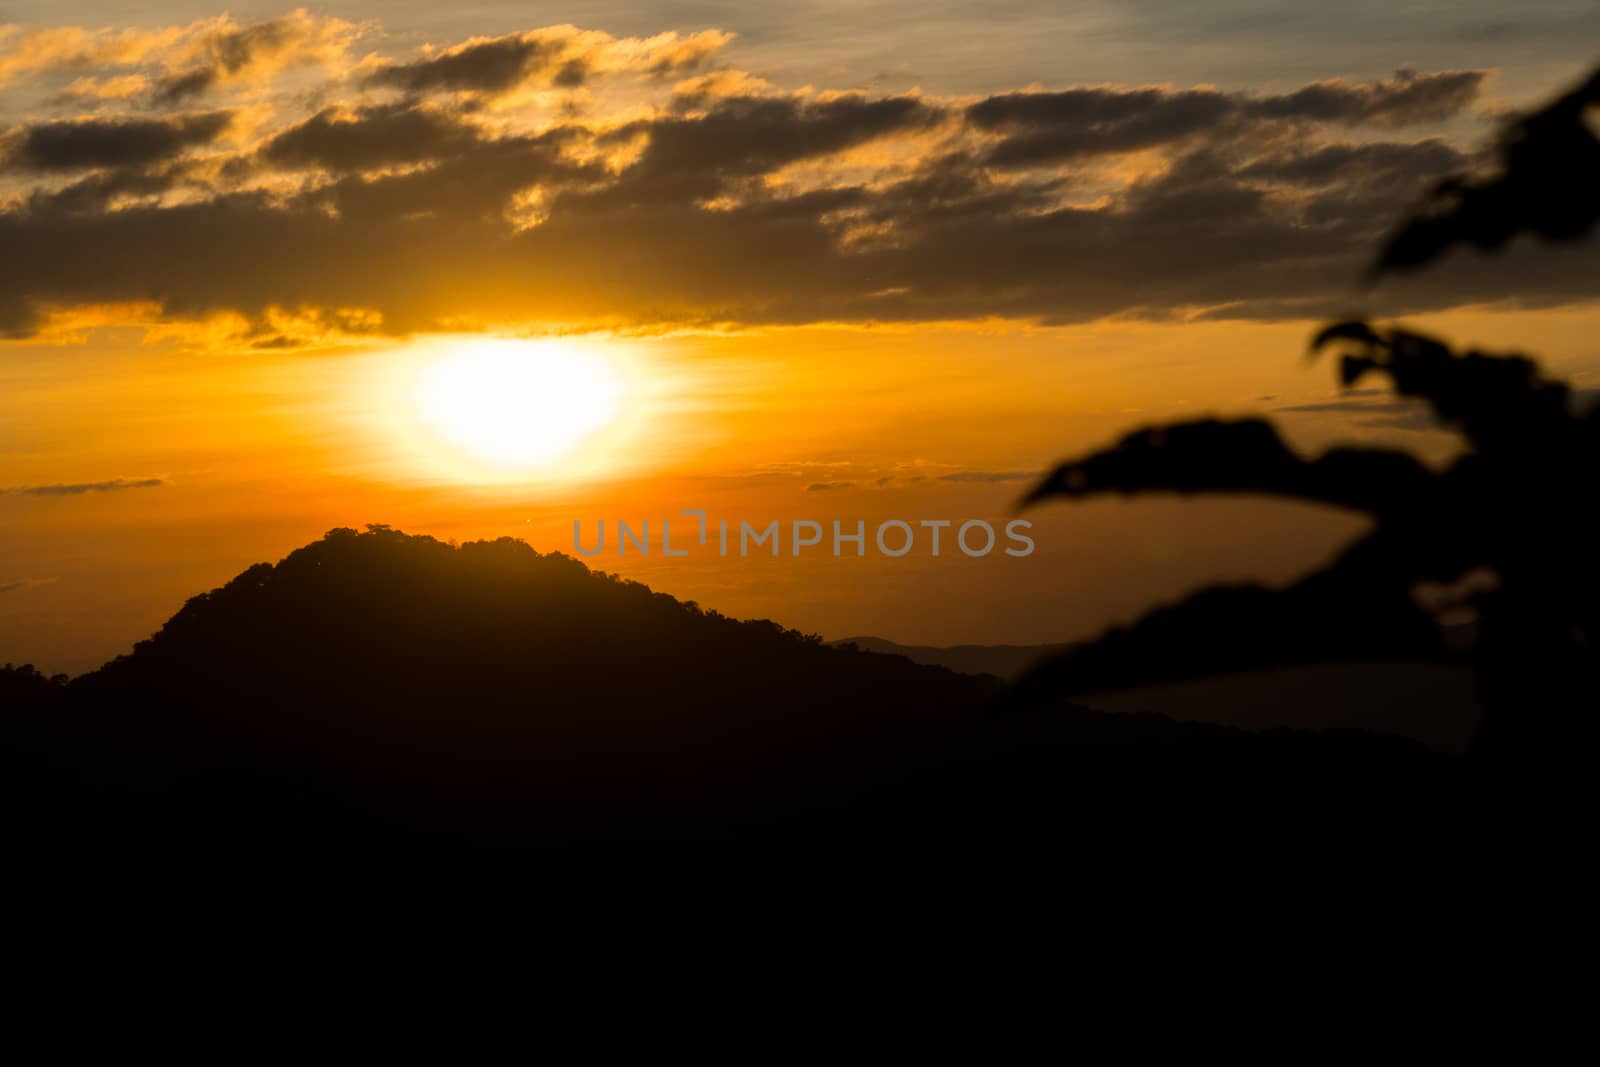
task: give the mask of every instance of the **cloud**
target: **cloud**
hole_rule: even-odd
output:
[[[261,150],[262,157],[274,165],[286,167],[321,167],[336,171],[356,171],[409,162],[413,163],[464,153],[472,148],[477,136],[445,111],[414,104],[390,104],[356,109],[326,108],[311,118],[273,137]]]
[[[733,192],[752,192],[733,184],[774,172],[789,164],[825,156],[881,139],[923,130],[939,118],[939,113],[919,99],[905,96],[873,99],[860,94],[845,94],[820,101],[744,96],[720,99],[706,113],[695,116],[660,116],[624,125],[601,135],[602,144],[619,145],[634,141],[643,142],[641,154],[610,187],[582,199],[580,207],[669,202]]]
[[[203,67],[164,76],[156,85],[154,96],[157,103],[164,104],[174,104],[202,94],[216,84],[220,78],[220,73],[216,69]]]
[[[0,39],[0,85],[6,85],[21,75],[44,73],[61,70],[126,67],[144,62],[165,47],[170,47],[184,32],[176,27],[156,31],[128,30],[92,30],[80,27],[56,27],[19,33]]]
[[[58,580],[53,577],[46,578],[25,578],[8,581],[0,581],[0,594],[13,592],[53,584]]]
[[[681,80],[673,86],[672,109],[680,113],[701,108],[720,98],[731,97],[754,97],[771,94],[774,87],[768,82],[745,71],[724,68]]]
[[[855,483],[848,481],[836,481],[832,482],[822,482],[809,484],[805,491],[812,492],[827,491],[854,487]]]
[[[212,143],[228,125],[232,113],[222,111],[154,119],[112,119],[50,122],[22,127],[6,137],[2,169],[38,172],[83,170],[100,167],[139,167],[176,158],[188,149]]]
[[[159,487],[168,484],[164,478],[118,479],[88,483],[65,483],[5,488],[0,488],[0,494],[35,496],[73,496],[94,493]]]
[[[1442,121],[1461,112],[1476,100],[1488,72],[1461,70],[1421,74],[1405,69],[1386,81],[1353,84],[1340,80],[1319,82],[1283,96],[1247,100],[1245,108],[1253,116],[1396,126]]]
[[[1077,89],[1060,92],[1019,92],[992,96],[969,107],[966,118],[979,129],[1002,134],[1004,138],[987,152],[987,161],[1000,167],[1028,166],[1083,157],[1133,151],[1170,142],[1217,125],[1238,113],[1236,100],[1214,91],[1167,92],[1162,90],[1136,90]]]
[[[1433,182],[1474,160],[1435,128],[1395,134],[1459,114],[1478,98],[1481,71],[1408,72],[1377,82],[1320,81],[1278,94],[1101,86],[1002,93],[974,102],[924,94],[778,90],[746,71],[707,70],[729,38],[719,31],[624,38],[564,25],[345,63],[350,39],[376,30],[302,16],[242,27],[224,19],[130,39],[89,31],[16,50],[17,37],[0,42],[0,60],[25,73],[47,52],[96,82],[126,74],[209,78],[219,111],[135,111],[132,101],[104,100],[94,117],[23,126],[0,136],[19,193],[0,208],[0,335],[28,339],[73,306],[137,305],[173,322],[241,316],[240,345],[308,345],[346,321],[394,334],[505,325],[652,330],[699,326],[1011,319],[1050,324],[1100,319],[1306,319],[1346,312],[1355,298],[1373,315],[1500,301],[1545,305],[1591,298],[1600,277],[1594,249],[1535,256],[1455,257],[1440,269],[1359,296],[1354,281],[1381,237]],[[627,80],[627,106],[578,111],[549,101],[613,76]],[[273,71],[323,64],[327,78],[267,99],[247,94]]]
[[[572,26],[560,26],[495,37],[480,37],[443,49],[428,48],[413,61],[383,63],[366,75],[367,85],[399,89],[410,94],[465,93],[495,97],[530,85],[574,90],[597,75],[628,74],[663,79],[681,77],[697,70],[732,39],[732,35],[714,29],[682,36],[672,31],[647,38],[617,38],[602,32],[581,30]]]
[[[1017,92],[995,95],[969,106],[965,116],[977,129],[1002,135],[986,154],[989,162],[1000,167],[1026,167],[1067,160],[1129,152],[1172,143],[1203,133],[1230,130],[1234,133],[1265,123],[1298,123],[1373,124],[1391,127],[1446,120],[1474,102],[1486,73],[1479,71],[1451,71],[1428,74],[1401,72],[1388,81],[1357,84],[1335,81],[1319,82],[1288,94],[1269,96],[1225,93],[1210,89],[1191,90],[1082,88],[1055,92]]]
[[[1362,182],[1404,180],[1413,185],[1418,180],[1463,170],[1472,163],[1468,156],[1439,139],[1431,138],[1413,143],[1338,143],[1309,148],[1296,147],[1286,152],[1267,154],[1239,170],[1238,175],[1241,179],[1277,182],[1295,186],[1323,187],[1342,182]]]
[[[1344,416],[1357,425],[1365,427],[1420,432],[1437,432],[1443,428],[1426,404],[1416,399],[1396,398],[1377,390],[1352,390],[1335,399],[1276,407],[1275,412],[1293,414],[1316,414]]]
[[[1030,481],[1040,478],[1044,472],[1036,470],[1024,471],[991,471],[969,470],[950,473],[938,476],[939,481],[956,482],[998,483],[1021,481]]]
[[[243,82],[261,82],[289,68],[314,64],[337,65],[361,29],[345,20],[315,16],[300,8],[288,15],[239,27],[226,16],[194,25],[165,59],[165,63],[176,69],[164,76],[155,87],[155,99],[164,104],[180,103],[218,87]]]
[[[369,84],[395,87],[416,93],[444,90],[460,90],[484,92],[502,92],[520,84],[561,52],[560,42],[529,34],[472,41],[424,59],[382,67],[367,77]]]
[[[155,89],[157,103],[176,104],[210,88],[262,80],[296,65],[337,63],[361,30],[348,21],[314,15],[301,8],[287,15],[241,26],[225,15],[180,26],[151,29],[92,29],[84,27],[58,27],[22,32],[0,40],[0,86],[23,76],[75,70],[115,71],[145,66],[161,73]]]
[[[92,104],[98,101],[128,100],[146,93],[149,88],[149,81],[142,74],[129,74],[104,78],[82,77],[69,84],[56,98],[57,103],[69,104],[79,102]]]

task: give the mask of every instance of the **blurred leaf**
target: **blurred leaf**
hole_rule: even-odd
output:
[[[1417,461],[1401,453],[1372,450],[1336,449],[1309,463],[1288,450],[1268,421],[1252,419],[1236,421],[1206,420],[1138,431],[1125,437],[1115,447],[1056,467],[1023,501],[1027,505],[1051,497],[1079,497],[1116,492],[1250,492],[1294,497],[1371,512],[1384,511],[1411,503],[1426,489],[1431,475]]]
[[[1519,449],[1570,428],[1566,417],[1570,391],[1564,384],[1543,379],[1534,360],[1515,355],[1493,355],[1472,351],[1459,356],[1438,339],[1399,329],[1379,331],[1361,322],[1340,323],[1322,330],[1311,343],[1314,353],[1337,339],[1354,342],[1358,351],[1341,356],[1338,378],[1345,387],[1353,386],[1369,373],[1386,373],[1397,394],[1425,399],[1441,422],[1459,428],[1478,448]]]

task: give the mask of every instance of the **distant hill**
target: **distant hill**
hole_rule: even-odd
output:
[[[904,645],[873,636],[857,636],[834,641],[837,646],[854,645],[865,651],[888,655],[902,656],[917,663],[943,667],[956,672],[975,675],[991,675],[1006,681],[1015,680],[1042,661],[1075,647],[1072,643],[1029,645],[974,645],[934,646]]]
[[[1465,752],[1483,716],[1474,696],[1473,670],[1464,659],[1457,662],[1367,661],[1282,667],[1182,682],[1085,693],[1073,698],[1081,706],[1109,712],[1152,712],[1176,719],[1257,730],[1278,728],[1367,730],[1413,739],[1441,752]],[[852,637],[834,643],[973,675],[990,675],[1014,683],[1045,662],[1079,648],[1080,644],[911,646],[873,637]],[[1446,638],[1455,649],[1471,647],[1470,625],[1448,628]]]
[[[1283,795],[1289,789],[1326,817],[1348,818],[1350,776],[1361,779],[1364,800],[1429,782],[1439,766],[1415,744],[1357,732],[1243,731],[1137,714],[1105,714],[1068,706],[1006,711],[1000,681],[821,641],[766,621],[738,621],[510,539],[457,546],[378,527],[335,531],[274,565],[260,564],[189,602],[155,635],[100,669],[70,682],[11,667],[0,672],[0,777],[16,810],[52,813],[33,827],[48,840],[149,842],[152,834],[253,848],[274,842],[429,839],[497,844],[710,839],[855,841],[876,850],[883,840],[1022,842],[1065,826],[1122,840],[1119,828],[1142,817],[1149,827],[1217,817],[1212,827],[1254,826],[1263,789],[1279,796],[1271,812],[1311,818]]]

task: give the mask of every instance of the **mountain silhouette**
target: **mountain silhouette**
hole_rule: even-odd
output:
[[[1001,682],[825,642],[766,621],[738,621],[510,539],[454,545],[381,527],[339,531],[192,599],[152,637],[102,668],[71,681],[19,667],[0,671],[5,782],[13,809],[50,813],[32,822],[37,843],[71,841],[75,849],[177,846],[346,850],[353,843],[511,848],[698,841],[853,843],[867,848],[882,840],[997,847],[1057,836],[1062,826],[1110,840],[1134,827],[1240,832],[1288,819],[1310,837],[1355,823],[1397,824],[1396,795],[1437,794],[1457,765],[1410,742],[1352,731],[1243,730],[1059,704],[1030,713],[993,713]],[[1271,807],[1256,803],[1263,788],[1277,796]]]

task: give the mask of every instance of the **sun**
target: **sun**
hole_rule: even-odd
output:
[[[558,469],[621,417],[628,390],[615,365],[600,351],[559,341],[486,339],[456,342],[419,368],[411,394],[415,419],[438,442],[474,465],[505,476],[534,475]]]

